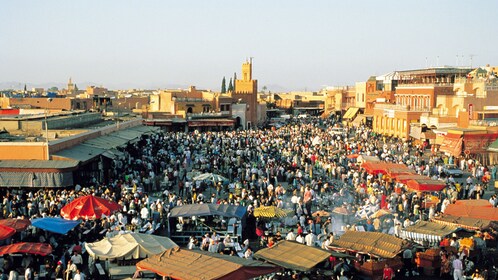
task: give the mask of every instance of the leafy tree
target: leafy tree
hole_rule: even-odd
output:
[[[226,81],[225,77],[223,77],[222,82],[221,89],[221,93],[226,93]]]

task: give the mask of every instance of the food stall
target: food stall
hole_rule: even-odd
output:
[[[373,279],[381,279],[383,274],[383,270],[386,263],[395,271],[402,268],[403,264],[399,254],[410,246],[408,241],[386,234],[378,232],[366,232],[348,231],[335,241],[328,247],[334,251],[355,253],[369,258],[363,261],[359,260],[355,260],[355,269],[360,273]]]

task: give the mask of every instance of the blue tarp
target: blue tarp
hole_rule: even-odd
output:
[[[50,217],[44,217],[46,218],[41,218],[33,219],[31,222],[32,226],[34,226],[44,230],[52,232],[61,234],[65,234],[75,227],[79,225],[81,221],[77,220],[79,221],[66,220],[62,218]]]

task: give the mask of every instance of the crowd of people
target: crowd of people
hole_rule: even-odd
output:
[[[91,278],[96,269],[89,264],[83,243],[96,241],[100,238],[130,231],[153,233],[169,222],[168,214],[171,209],[180,205],[198,203],[235,204],[247,207],[248,216],[252,216],[255,208],[269,206],[290,209],[294,212],[279,225],[289,231],[283,237],[278,224],[262,219],[249,219],[255,223],[244,228],[242,243],[243,257],[251,258],[253,249],[248,240],[259,240],[261,246],[270,246],[282,239],[293,240],[312,246],[322,246],[326,249],[341,232],[361,229],[382,232],[401,236],[400,230],[420,220],[426,220],[444,212],[446,206],[458,199],[483,197],[486,186],[483,180],[488,173],[491,181],[496,179],[497,166],[487,166],[474,159],[449,157],[442,155],[424,144],[378,135],[365,125],[343,128],[341,134],[331,130],[339,125],[334,118],[308,118],[291,120],[279,129],[193,132],[160,132],[142,136],[138,142],[128,145],[123,151],[123,157],[115,159],[107,177],[101,183],[94,177],[91,184],[62,190],[28,190],[24,191],[2,190],[3,200],[0,204],[0,218],[33,218],[59,215],[62,207],[79,196],[91,194],[120,203],[122,210],[102,219],[83,221],[79,227],[64,237],[32,227],[6,242],[33,241],[50,243],[54,249],[52,256],[43,260],[25,256],[29,260],[21,262],[4,257],[3,276],[13,271],[32,271],[41,263],[46,264],[47,280],[53,275],[69,279],[84,279],[83,270]],[[373,176],[360,167],[356,158],[349,155],[377,156],[383,161],[405,164],[416,173],[445,181],[448,187],[437,195],[440,202],[427,209],[424,204],[427,194],[407,191],[400,183],[380,175]],[[188,247],[234,254],[220,246],[213,250],[213,244],[233,243],[228,238],[215,235],[198,240],[193,236]],[[444,164],[455,164],[472,174],[463,182],[442,175]],[[208,172],[224,176],[226,180],[219,182],[195,181],[193,175]],[[343,208],[343,215],[313,215],[317,210],[331,211],[336,208]],[[385,209],[394,215],[379,217],[371,216],[380,209]],[[496,207],[498,200],[495,195],[488,201]],[[487,232],[488,236],[494,236],[496,232]]]

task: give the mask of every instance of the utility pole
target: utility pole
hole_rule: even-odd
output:
[[[48,103],[47,105],[45,108],[45,133],[46,151],[46,159],[49,160],[50,160],[49,142],[48,131],[48,122],[47,118],[48,112]],[[49,103],[52,102],[52,98],[48,98],[47,101]]]

